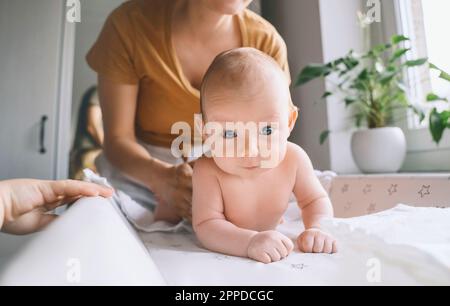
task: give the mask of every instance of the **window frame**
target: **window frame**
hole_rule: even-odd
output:
[[[407,161],[410,155],[415,155],[414,160],[418,160],[416,156],[420,156],[420,165],[416,165],[406,162],[402,171],[423,171],[428,168],[431,171],[450,171],[450,130],[447,130],[444,134],[440,144],[436,145],[432,140],[428,127],[428,121],[423,124],[419,124],[417,116],[409,114],[402,114],[407,116],[408,120],[404,120],[395,122],[404,132],[407,139]],[[411,35],[410,31],[406,30],[408,21],[404,16],[402,18],[402,12],[405,8],[405,2],[409,0],[384,0],[381,5],[382,9],[382,15],[381,30],[385,40],[395,34],[403,34],[414,39]],[[423,107],[426,112],[430,110],[439,103],[428,103],[419,99],[425,99],[426,92],[423,94],[416,90],[411,97],[414,103],[418,103]],[[418,70],[414,71],[409,71],[405,77],[409,88],[412,82],[411,79],[417,81]],[[417,53],[414,49],[411,53],[411,58],[418,57]],[[442,164],[442,169],[436,169],[436,163]],[[431,90],[431,83],[429,83],[427,88]],[[437,154],[439,161],[436,161]]]

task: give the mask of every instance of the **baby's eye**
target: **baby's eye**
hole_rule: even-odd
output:
[[[266,126],[262,128],[261,133],[263,135],[264,135],[268,136],[272,134],[273,130],[271,126]]]
[[[224,130],[223,137],[223,138],[228,139],[236,138],[237,136],[237,135],[236,131],[232,130]]]

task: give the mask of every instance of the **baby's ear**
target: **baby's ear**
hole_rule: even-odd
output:
[[[298,115],[299,111],[298,107],[297,107],[292,104],[291,104],[289,112],[289,122],[288,120],[289,132],[291,133],[293,129],[298,118]]]

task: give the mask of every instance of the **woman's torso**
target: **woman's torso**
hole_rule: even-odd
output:
[[[194,48],[184,39],[176,40],[176,35],[172,38],[172,18],[174,7],[177,1],[155,0],[132,0],[123,4],[111,14],[99,39],[87,56],[89,65],[100,74],[108,74],[119,81],[121,73],[126,74],[125,80],[139,85],[139,91],[136,114],[136,135],[140,140],[153,145],[169,147],[176,136],[171,134],[172,125],[176,122],[186,122],[190,125],[193,134],[194,114],[200,112],[200,94],[199,89],[201,80],[209,65],[217,54],[228,49],[241,46],[257,48],[275,58],[288,76],[289,74],[284,42],[272,26],[262,18],[247,10],[235,17],[241,35],[237,40],[223,45],[224,50],[210,50],[206,47],[201,55],[201,46]]]

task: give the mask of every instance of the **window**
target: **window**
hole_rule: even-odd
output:
[[[393,34],[402,34],[411,38],[405,45],[411,49],[408,55],[411,59],[428,57],[429,61],[445,71],[450,71],[450,42],[448,38],[450,1],[446,0],[382,0],[382,21],[377,29],[385,42]],[[408,151],[405,163],[402,170],[410,172],[425,171],[450,171],[450,130],[446,131],[439,146],[433,142],[428,127],[428,120],[420,123],[417,117],[412,114],[408,116],[408,120],[396,123],[404,130],[407,139]],[[430,92],[434,92],[440,96],[450,98],[450,84],[438,78],[438,74],[427,67],[423,66],[416,69],[410,69],[405,77],[405,82],[409,89],[408,94],[411,102],[421,106],[427,111],[434,107],[441,109],[449,109],[449,104],[442,102],[426,103],[426,95]],[[376,43],[380,39],[379,35],[373,38]]]
[[[448,29],[450,28],[448,16],[450,9],[450,1],[446,0],[428,0],[422,2],[424,22],[424,30],[429,60],[445,71],[450,71],[450,43]],[[431,73],[431,84],[432,90],[440,96],[450,98],[450,88],[449,83],[439,78],[436,73]]]
[[[450,9],[450,1],[446,0],[396,0],[397,10],[397,29],[412,40],[405,44],[412,49],[408,55],[410,59],[428,57],[429,61],[445,71],[450,71],[450,40],[446,39],[448,36],[448,26],[446,25],[447,15]],[[448,83],[438,77],[438,72],[430,69],[426,66],[421,67],[409,70],[406,76],[406,80],[410,91],[409,95],[412,102],[419,104],[426,109],[430,109],[435,106],[440,110],[449,106],[443,102],[426,103],[426,95],[432,91],[441,97],[450,98],[450,87]],[[418,119],[413,117],[408,123],[410,128],[418,128],[427,126],[426,122],[419,124]]]

